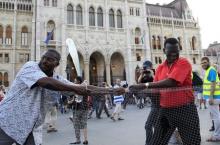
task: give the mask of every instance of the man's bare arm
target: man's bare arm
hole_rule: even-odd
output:
[[[86,85],[82,84],[81,85],[73,84],[66,84],[53,78],[49,77],[46,77],[39,79],[36,84],[39,86],[52,90],[59,91],[64,91],[75,92],[76,94],[83,95],[90,95],[99,93],[102,94],[106,94],[111,93],[112,89],[102,87],[98,87],[90,85]],[[120,88],[116,89],[114,89],[113,93],[119,94],[123,94],[125,91],[124,89]]]
[[[39,79],[36,84],[39,86],[52,90],[59,91],[68,91],[75,92],[75,93],[80,95],[84,95],[88,92],[86,92],[86,88],[85,86],[72,84],[72,85],[64,83],[60,81],[50,77],[46,77]]]
[[[173,87],[177,87],[178,82],[173,79],[167,78],[169,79],[165,79],[157,82],[150,82],[148,87],[144,84],[146,83],[136,84],[138,85],[133,85],[128,88],[131,90],[137,90],[135,89],[140,90],[142,90],[148,88],[166,88]]]

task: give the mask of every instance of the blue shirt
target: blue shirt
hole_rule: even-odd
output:
[[[124,100],[124,99],[123,95],[117,95],[119,96],[114,96],[114,102],[113,100],[114,104],[121,104]],[[119,88],[119,86],[117,85],[115,85],[114,88]]]

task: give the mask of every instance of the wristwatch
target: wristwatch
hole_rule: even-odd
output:
[[[145,83],[146,88],[150,87],[149,86],[149,83]]]

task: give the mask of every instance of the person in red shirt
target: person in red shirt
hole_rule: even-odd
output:
[[[166,60],[157,68],[154,80],[154,82],[149,83],[145,83],[130,86],[130,91],[138,91],[146,89],[152,89],[152,93],[160,91],[160,107],[158,117],[153,136],[149,144],[152,145],[167,145],[170,138],[172,134],[177,128],[179,132],[182,139],[183,144],[188,145],[200,145],[201,139],[199,121],[198,113],[196,107],[194,103],[194,98],[192,88],[192,69],[191,65],[188,60],[179,56],[179,43],[177,39],[173,38],[168,38],[164,43],[164,48],[163,50],[166,56]]]

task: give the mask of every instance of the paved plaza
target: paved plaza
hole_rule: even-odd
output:
[[[150,108],[139,109],[133,105],[129,105],[127,109],[123,112],[122,116],[126,119],[123,121],[118,121],[114,122],[108,118],[107,118],[105,114],[102,114],[102,119],[96,119],[94,113],[92,119],[88,120],[88,135],[89,145],[144,145],[145,135],[144,125],[148,115]],[[73,126],[69,119],[71,112],[65,114],[58,114],[58,132],[48,134],[44,130],[43,139],[43,145],[69,145],[69,143],[75,141],[74,132]],[[220,143],[207,143],[205,140],[212,134],[208,131],[211,126],[211,122],[208,110],[199,110],[201,130],[202,141],[202,145],[219,145]]]

